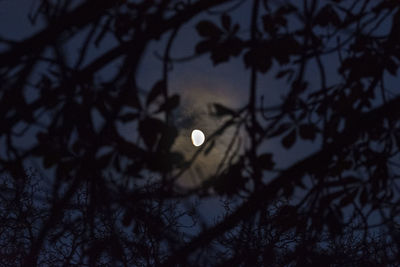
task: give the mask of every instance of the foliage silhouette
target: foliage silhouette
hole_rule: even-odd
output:
[[[43,29],[21,41],[8,40],[4,35],[0,41],[8,47],[0,53],[0,163],[2,178],[0,186],[0,262],[5,266],[347,266],[396,266],[400,265],[398,157],[400,145],[400,98],[395,89],[400,58],[400,4],[394,0],[373,1],[343,0],[326,1],[306,0],[300,2],[257,0],[190,0],[96,1],[42,0],[38,8],[29,12],[33,23],[40,18],[47,24]],[[214,68],[240,60],[249,75],[248,99],[239,108],[213,102],[209,116],[219,119],[220,124],[215,132],[209,134],[206,143],[189,156],[174,147],[181,131],[173,116],[183,103],[180,94],[170,92],[170,75],[175,65],[199,57],[209,57]],[[183,186],[179,179],[190,176],[200,155],[209,158],[221,138],[229,140],[214,173],[208,172],[199,184]],[[141,88],[138,82],[147,50],[154,41],[164,49],[159,53],[161,77],[155,77],[152,88]],[[171,51],[182,27],[194,23],[195,42],[191,43],[194,54],[185,60],[173,58]],[[284,96],[273,106],[265,106],[260,76],[274,74]],[[202,206],[208,199],[221,200],[224,210],[212,224]],[[296,147],[306,147],[307,153],[298,156],[296,162],[279,161],[278,153],[292,154]],[[135,131],[130,139],[124,138],[120,124],[130,124]],[[72,42],[78,43],[79,52],[76,56],[67,50]],[[280,144],[280,152],[267,148],[266,142]],[[119,64],[116,72],[107,71],[115,61]],[[238,22],[245,11],[248,24]],[[31,141],[31,145],[20,146],[20,140]],[[97,47],[94,58],[88,51]],[[110,39],[114,46],[103,46]],[[272,95],[278,89],[268,89]]]

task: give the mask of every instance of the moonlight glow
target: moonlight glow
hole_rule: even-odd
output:
[[[192,131],[191,138],[193,145],[197,147],[197,146],[201,146],[204,142],[205,140],[205,136],[203,132],[197,129]]]

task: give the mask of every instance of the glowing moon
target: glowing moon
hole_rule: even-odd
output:
[[[203,132],[199,130],[196,129],[192,131],[191,138],[193,145],[197,147],[197,146],[201,146],[204,142],[205,140],[205,136]]]

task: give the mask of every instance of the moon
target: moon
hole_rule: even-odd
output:
[[[205,140],[205,136],[203,132],[200,130],[197,129],[193,130],[191,134],[191,138],[193,145],[197,147],[202,145],[203,144]]]

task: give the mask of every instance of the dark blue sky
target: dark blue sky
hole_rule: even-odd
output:
[[[206,55],[187,62],[174,64],[170,77],[169,89],[171,93],[176,92],[183,95],[182,106],[188,108],[188,101],[196,101],[195,107],[206,108],[210,101],[218,100],[223,101],[226,105],[241,106],[247,103],[247,98],[250,76],[249,70],[245,68],[241,57],[220,65],[213,67],[210,59]],[[31,25],[27,16],[29,10],[37,8],[38,1],[30,0],[2,0],[0,4],[0,37],[17,41],[33,34],[40,29],[43,25],[39,20],[36,25]],[[156,57],[154,53],[162,54],[166,36],[159,42],[153,42],[148,48],[139,70],[138,81],[139,86],[145,91],[152,87],[155,82],[161,78],[162,68],[162,62]],[[282,148],[279,139],[267,140],[260,150],[272,151],[278,163],[277,168],[283,168],[291,164],[305,155],[309,155],[320,145],[318,140],[313,143],[307,141],[297,142],[295,146],[288,151]],[[195,24],[202,19],[212,19],[219,24],[219,17],[207,14],[196,18],[181,28],[172,50],[172,57],[180,58],[193,55],[195,45],[199,38],[195,32]],[[259,77],[258,96],[264,95],[266,105],[274,105],[280,102],[281,98],[288,92],[289,85],[282,80],[276,80],[274,77],[278,68],[274,67],[267,74]],[[251,1],[247,1],[244,5],[234,12],[233,22],[238,23],[242,26],[241,36],[249,36],[248,30],[250,23],[250,5]],[[336,73],[339,62],[336,54],[323,59],[326,64],[329,83],[334,83],[338,77]],[[320,82],[315,61],[310,63],[306,76],[312,88],[317,88]],[[74,41],[66,46],[65,50],[71,61],[77,55],[78,45],[83,39],[84,34],[78,34]],[[87,61],[116,44],[110,37],[105,40],[99,48],[91,47]],[[394,89],[399,83],[399,79],[388,75],[386,87]],[[135,132],[134,125],[128,125],[121,130],[127,138]],[[104,78],[117,68],[119,62],[115,62],[103,71]],[[214,129],[217,125],[205,119],[202,123],[200,117],[200,124],[207,128]],[[391,21],[387,21],[379,30],[383,33],[389,29]],[[295,21],[289,22],[296,26]],[[32,141],[31,136],[26,139]]]

